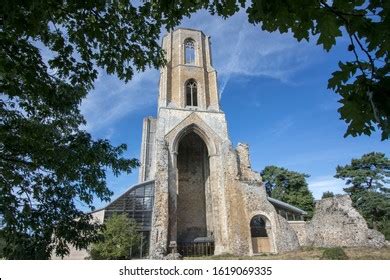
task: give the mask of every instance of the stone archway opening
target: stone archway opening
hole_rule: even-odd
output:
[[[256,215],[251,219],[250,224],[251,236],[253,253],[255,254],[262,253],[267,253],[271,252],[271,244],[269,235],[270,227],[268,226],[269,222],[268,221],[264,216],[260,215]]]
[[[209,179],[209,160],[207,147],[203,139],[194,132],[190,132],[181,138],[178,146],[177,163],[178,179],[177,202],[177,243],[189,242],[193,242],[200,238],[204,238],[209,236],[208,225],[208,219],[209,213],[207,205],[209,199],[206,195],[206,189]]]

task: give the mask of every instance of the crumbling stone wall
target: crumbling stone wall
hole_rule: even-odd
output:
[[[261,177],[259,173],[253,171],[251,168],[250,160],[249,155],[249,148],[248,144],[238,143],[236,150],[237,156],[237,163],[239,167],[238,174],[241,181],[250,182],[261,182]]]
[[[323,199],[317,202],[313,218],[306,226],[307,236],[307,241],[302,243],[305,243],[310,246],[321,247],[334,247],[338,246],[353,247],[357,246],[368,247],[382,247],[386,244],[384,236],[377,231],[368,228],[366,221],[364,219],[356,209],[352,207],[352,201],[348,195],[342,195]]]
[[[156,153],[156,166],[154,203],[152,219],[152,223],[153,227],[151,231],[150,244],[150,258],[155,259],[161,259],[167,253],[168,243],[169,207],[168,175],[169,163],[169,155],[167,143],[161,140],[156,142],[156,146],[158,153]]]
[[[306,228],[307,224],[305,221],[288,221],[288,222],[290,226],[295,232],[298,238],[299,244],[301,246],[307,246],[308,239],[307,238],[307,232]]]
[[[280,253],[298,250],[300,248],[299,241],[299,240],[294,230],[290,225],[286,219],[281,216],[277,214],[276,215],[276,221],[278,225],[276,226],[275,241],[278,251],[276,252]]]
[[[267,231],[270,239],[271,252],[280,253],[299,249],[299,243],[298,238],[294,230],[291,228],[286,219],[278,215],[274,207],[267,199],[265,188],[261,182],[253,183],[249,183],[241,182],[241,190],[247,215],[245,223],[246,223],[246,228],[250,229],[250,220],[256,215],[261,215],[267,219],[271,228]],[[246,254],[252,254],[253,252],[251,246]],[[249,242],[250,236],[250,230],[247,234],[247,243]]]
[[[226,191],[226,208],[228,220],[228,232],[227,248],[229,251],[226,252],[236,255],[243,255],[248,254],[249,250],[250,250],[248,240],[245,238],[248,234],[247,214],[238,178],[237,156],[231,146],[225,148],[223,158],[224,156],[224,183]]]
[[[250,222],[253,217],[260,214],[266,220],[268,236],[272,253],[278,253],[299,249],[298,237],[286,220],[278,215],[273,205],[268,201],[266,192],[259,173],[252,171],[249,156],[249,149],[248,145],[239,143],[235,151],[229,149],[229,154],[224,157],[231,160],[225,160],[226,164],[225,168],[230,171],[225,175],[227,186],[229,210],[229,233],[232,253],[236,255],[252,255],[253,251],[251,239],[250,226]]]

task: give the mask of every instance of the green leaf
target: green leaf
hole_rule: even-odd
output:
[[[310,177],[306,174],[288,170],[287,169],[275,166],[267,166],[261,172],[262,179],[266,189],[268,195],[272,197],[283,201],[289,203],[302,209],[308,212],[308,217],[311,218],[314,208],[314,199],[312,193],[308,190],[308,185],[305,178]]]
[[[336,38],[341,36],[342,34],[340,30],[340,24],[338,19],[333,15],[328,13],[323,13],[325,14],[321,17],[317,19],[317,29],[316,33],[320,34],[316,44],[320,45],[322,44],[325,50],[328,51],[336,44]]]

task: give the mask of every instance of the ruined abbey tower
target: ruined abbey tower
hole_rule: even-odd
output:
[[[165,254],[184,243],[205,241],[214,243],[214,254],[228,253],[249,255],[260,251],[277,252],[295,249],[299,246],[297,236],[286,220],[279,215],[274,204],[300,220],[304,212],[290,205],[274,200],[272,204],[268,199],[259,174],[251,170],[248,147],[240,143],[235,150],[229,139],[225,113],[220,109],[216,71],[212,65],[210,38],[200,31],[181,28],[164,36],[162,46],[166,53],[167,65],[161,69],[160,75],[157,118],[148,117],[144,120],[141,158],[140,183],[154,181],[154,202],[150,236],[150,254]]]
[[[115,214],[125,214],[137,222],[142,238],[130,258],[176,258],[178,253],[184,256],[217,254],[252,255],[260,253],[279,253],[297,249],[301,246],[333,247],[338,246],[358,246],[381,247],[387,244],[382,233],[369,229],[363,218],[353,207],[349,196],[344,196],[324,199],[318,202],[314,216],[310,222],[304,222],[305,212],[294,206],[267,196],[261,177],[251,169],[248,145],[240,144],[234,149],[229,139],[225,113],[220,109],[216,71],[212,65],[210,39],[202,31],[180,28],[164,36],[162,44],[166,54],[167,64],[160,72],[157,118],[148,117],[144,119],[141,149],[141,164],[138,184],[134,185],[106,206],[90,214],[102,224]],[[67,259],[83,259],[89,256],[87,250],[76,250],[73,246]]]

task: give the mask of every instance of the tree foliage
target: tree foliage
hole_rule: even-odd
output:
[[[4,253],[4,249],[6,245],[6,242],[4,238],[1,229],[0,231],[0,259],[3,259],[5,257]]]
[[[322,199],[327,198],[334,197],[334,193],[330,191],[327,191],[323,193],[322,198]]]
[[[105,222],[105,227],[102,231],[102,240],[92,245],[90,251],[90,255],[91,259],[104,259],[108,260],[131,259],[131,251],[139,244],[141,239],[141,235],[138,231],[138,225],[134,219],[130,219],[124,214],[119,215],[115,214]]]
[[[160,66],[161,56],[156,55],[157,42],[153,44],[155,37],[147,31],[152,27],[147,18],[147,7],[138,9],[118,2],[107,6],[105,1],[88,2],[72,1],[4,1],[1,6],[0,49],[0,157],[1,183],[0,202],[0,213],[6,222],[2,232],[6,241],[5,256],[11,259],[48,259],[53,252],[62,256],[68,253],[68,243],[80,249],[96,240],[99,225],[90,222],[90,215],[86,215],[76,207],[76,200],[93,210],[93,198],[108,201],[112,193],[106,186],[106,172],[110,168],[116,176],[121,172],[129,172],[139,163],[134,159],[123,158],[126,145],[113,146],[106,140],[93,140],[91,135],[79,128],[85,121],[79,110],[79,105],[97,77],[97,67],[104,67],[108,73],[117,73],[120,78],[130,79],[134,69],[142,70],[148,65]],[[46,62],[39,47],[51,53],[51,58]]]
[[[365,154],[360,158],[351,160],[351,164],[343,166],[337,166],[335,178],[346,180],[346,184],[351,187],[344,190],[348,193],[352,193],[356,191],[363,190],[380,191],[387,192],[389,191],[390,177],[390,160],[386,157],[384,153],[372,152],[371,153]]]
[[[284,168],[273,166],[266,166],[261,174],[268,196],[278,199],[295,206],[305,210],[308,214],[309,219],[312,216],[314,207],[314,198],[312,194],[308,189],[308,185],[305,178],[309,177],[308,175],[294,171],[290,171]]]
[[[387,239],[390,239],[390,160],[382,153],[373,152],[363,155],[360,159],[351,159],[351,164],[343,166],[337,166],[335,177],[345,180],[348,187],[343,190],[351,196],[354,206],[363,216],[366,220],[369,226],[373,228],[381,231],[385,234]]]
[[[241,9],[245,9],[249,21],[267,31],[291,32],[297,40],[314,40],[326,50],[331,49],[344,30],[350,39],[349,51],[354,55],[354,60],[340,62],[338,71],[334,72],[328,86],[341,95],[339,114],[348,124],[346,135],[369,134],[378,127],[382,132],[382,140],[390,136],[389,121],[390,104],[389,83],[389,1],[380,0],[330,1],[319,0],[187,1],[142,1],[134,3],[128,0],[62,1],[43,1],[39,0],[21,1],[4,0],[0,6],[0,169],[1,173],[0,214],[4,216],[5,223],[4,234],[7,244],[5,251],[8,258],[48,258],[54,249],[56,254],[63,255],[68,252],[68,242],[78,248],[84,248],[95,239],[98,226],[90,223],[90,217],[77,209],[75,199],[92,208],[93,197],[108,200],[111,193],[107,188],[105,181],[106,171],[111,168],[116,176],[120,172],[129,172],[138,162],[123,158],[124,144],[114,148],[107,140],[95,140],[79,126],[86,123],[79,109],[81,101],[92,87],[100,68],[126,81],[131,79],[135,71],[141,71],[148,67],[159,67],[164,65],[163,53],[158,41],[162,28],[172,28],[178,25],[183,18],[201,9],[225,18],[233,15]]]

